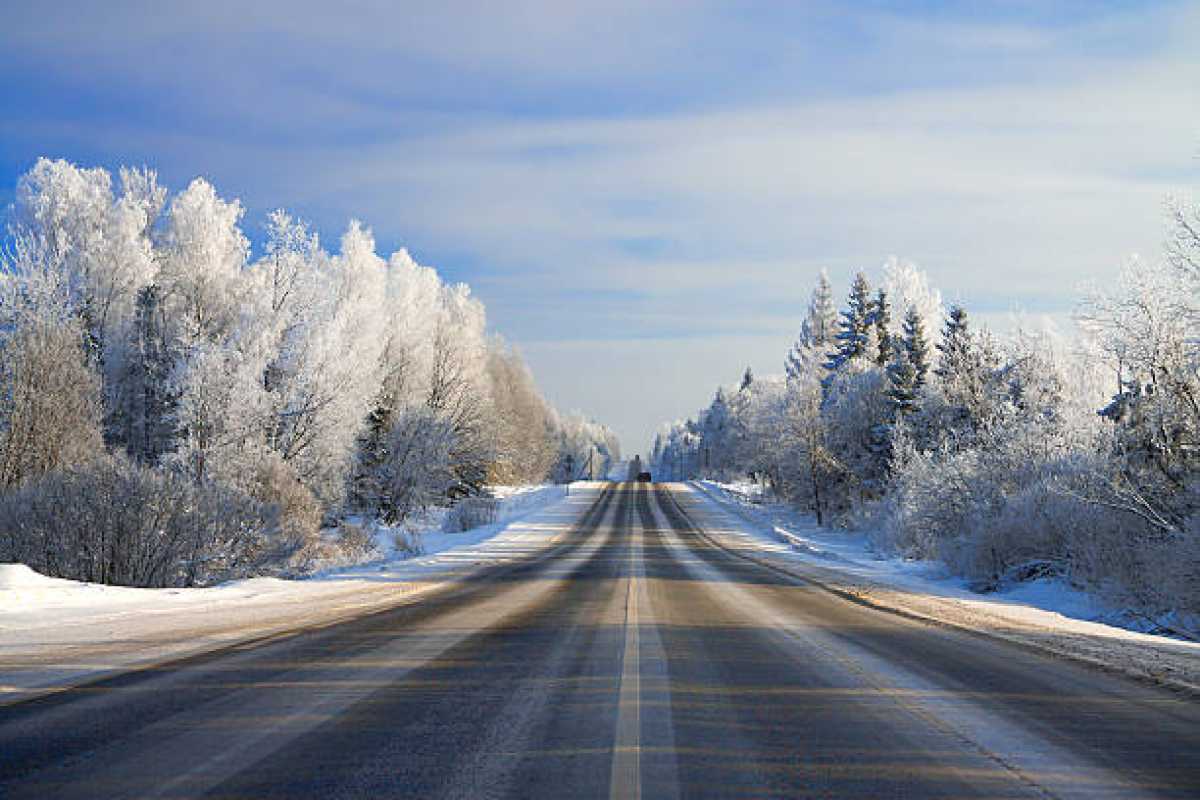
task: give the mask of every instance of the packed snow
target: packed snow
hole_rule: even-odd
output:
[[[869,533],[828,529],[817,526],[814,519],[781,503],[764,502],[755,484],[698,481],[675,485],[676,495],[695,524],[722,544],[867,603],[914,616],[986,633],[1168,686],[1200,692],[1200,643],[1130,629],[1138,625],[1163,627],[1108,606],[1094,596],[1067,584],[1060,578],[1042,578],[1000,587],[997,591],[982,594],[971,591],[965,580],[949,575],[946,568],[936,562],[884,557],[871,550]]]
[[[46,577],[21,564],[0,564],[0,703],[12,702],[110,672],[179,657],[297,629],[326,624],[416,599],[420,595],[483,567],[529,557],[556,543],[596,499],[601,483],[576,482],[567,496],[563,485],[502,490],[495,523],[456,534],[436,528],[421,532],[422,555],[413,555],[380,546],[380,557],[365,564],[322,570],[309,579],[252,578],[208,588],[141,589],[94,584]]]

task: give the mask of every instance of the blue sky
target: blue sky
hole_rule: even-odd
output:
[[[176,190],[200,174],[247,205],[246,232],[256,238],[268,211],[281,205],[312,221],[331,245],[352,216],[369,223],[383,248],[405,247],[452,279],[468,281],[487,304],[493,327],[521,346],[551,399],[615,425],[629,451],[641,450],[657,423],[694,412],[718,381],[733,382],[748,363],[760,372],[778,371],[818,268],[828,267],[840,291],[855,268],[874,269],[892,254],[916,260],[948,297],[998,321],[1013,309],[1064,316],[1083,289],[1111,280],[1129,253],[1158,254],[1164,195],[1194,193],[1200,182],[1200,18],[1196,3],[1100,2],[652,2],[230,3],[21,3],[4,1],[0,58],[0,203],[9,203],[16,178],[41,154],[91,165],[148,164]]]

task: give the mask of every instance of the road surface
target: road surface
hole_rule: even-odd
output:
[[[485,570],[420,601],[336,625],[121,675],[0,710],[0,798],[249,797],[655,797],[702,796],[1083,798],[1200,796],[1200,704],[1193,700],[995,641],[862,607],[727,552],[691,526],[671,487],[614,483],[560,545],[529,561]]]

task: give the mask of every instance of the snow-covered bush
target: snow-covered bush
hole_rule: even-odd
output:
[[[352,563],[361,561],[377,552],[377,544],[370,526],[346,520],[342,520],[337,527],[335,533],[335,542],[338,553],[338,557]]]
[[[0,496],[0,560],[19,561],[46,575],[110,584],[151,587],[204,585],[269,569],[277,543],[269,509],[242,493],[211,483],[197,483],[180,474],[143,468],[118,455],[51,472]]]
[[[369,480],[375,505],[373,510],[390,523],[401,521],[413,513],[424,510],[448,496],[456,483],[453,455],[455,444],[453,425],[428,407],[418,407],[399,413],[391,423],[379,461],[373,465],[364,480]]]
[[[251,496],[265,506],[272,527],[276,528],[280,562],[304,558],[304,551],[313,548],[316,544],[322,517],[320,505],[313,494],[298,477],[291,466],[277,457],[269,457],[261,463],[250,489]]]
[[[0,486],[12,486],[55,469],[88,461],[102,451],[100,419],[99,380],[85,362],[77,326],[68,322],[56,327],[39,324],[24,326],[0,337]]]
[[[499,502],[496,498],[484,496],[462,498],[453,505],[444,520],[443,529],[447,532],[462,532],[496,522],[499,509]]]
[[[425,553],[422,531],[415,529],[409,529],[405,527],[398,527],[392,531],[392,544],[394,551],[407,557],[414,557]]]
[[[995,507],[999,500],[995,485],[982,479],[984,470],[979,453],[974,451],[956,452],[945,449],[940,452],[915,452],[908,455],[903,469],[896,474],[885,507],[884,521],[874,533],[876,546],[884,552],[897,552],[914,558],[942,558],[957,549],[962,539],[969,535],[971,522]]]

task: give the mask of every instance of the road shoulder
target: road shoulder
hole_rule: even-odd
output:
[[[203,589],[133,589],[121,587],[86,586],[83,594],[78,583],[48,579],[38,588],[0,590],[0,707],[131,669],[140,669],[238,645],[250,645],[297,632],[325,627],[421,599],[483,570],[532,558],[555,546],[587,514],[605,484],[573,485],[571,495],[506,524],[488,539],[423,557],[350,570],[310,580],[251,579]]]
[[[1005,641],[1055,657],[1064,658],[1153,685],[1200,697],[1200,644],[1178,641],[1070,618],[1051,612],[987,598],[966,598],[908,582],[892,582],[867,574],[823,553],[810,551],[780,537],[730,504],[692,484],[670,484],[670,493],[695,527],[722,548],[857,603],[911,618]]]

